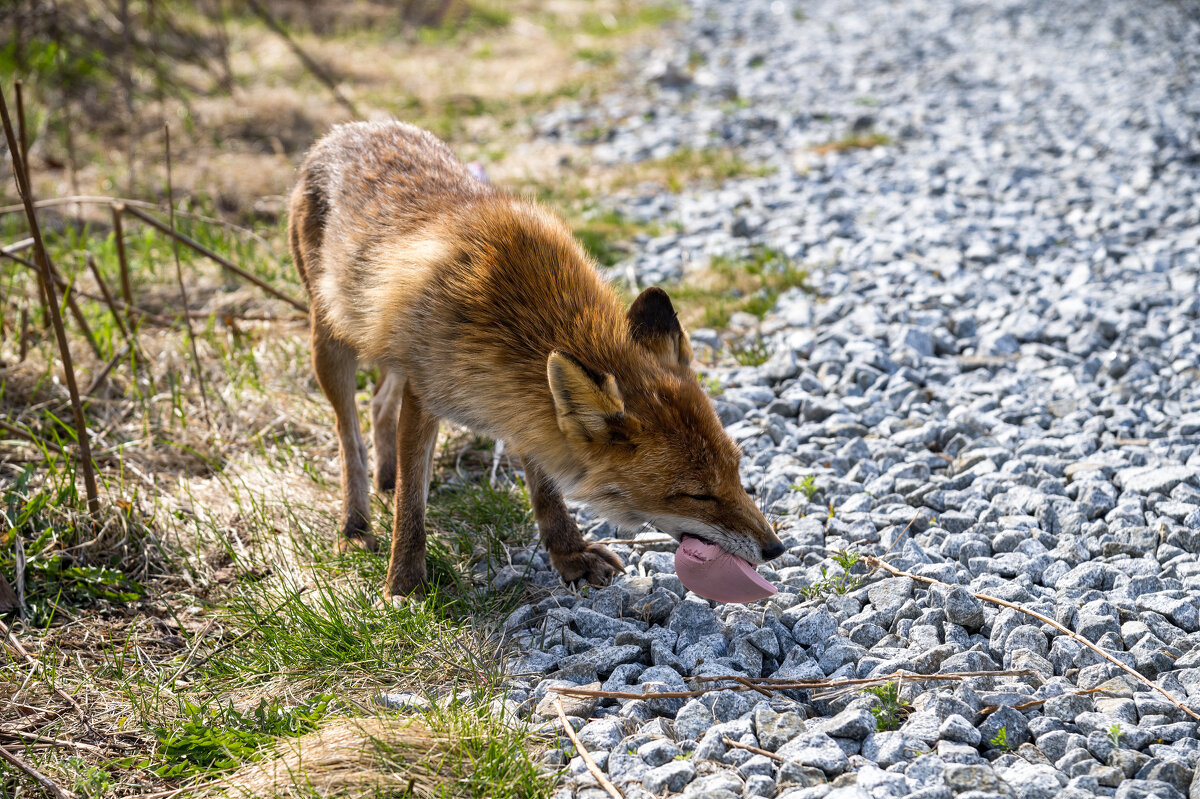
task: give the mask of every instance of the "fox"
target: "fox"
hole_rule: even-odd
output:
[[[476,178],[434,134],[401,121],[340,124],[313,145],[304,159],[289,201],[288,245],[309,297],[312,361],[317,382],[333,408],[341,466],[342,513],[339,546],[379,551],[370,524],[368,457],[356,411],[356,375],[359,364],[375,365],[380,376],[370,402],[377,492],[393,492],[394,522],[384,594],[397,604],[423,595],[426,585],[426,508],[437,434],[442,419],[503,443],[520,461],[541,543],[563,581],[605,585],[625,569],[620,559],[600,543],[585,541],[564,500],[578,500],[623,529],[653,526],[678,540],[691,535],[758,565],[783,553],[785,547],[740,481],[739,450],[723,428],[692,367],[693,351],[666,290],[650,286],[627,309],[562,218],[548,209]]]

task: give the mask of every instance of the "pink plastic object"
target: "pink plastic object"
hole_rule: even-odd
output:
[[[703,597],[722,602],[733,602],[744,603],[766,598],[776,593],[777,589],[760,575],[749,562],[724,550],[718,546],[684,535],[676,551],[675,564],[677,574],[686,588]]]

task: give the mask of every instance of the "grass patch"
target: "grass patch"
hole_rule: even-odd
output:
[[[817,145],[812,148],[815,153],[823,155],[835,152],[843,152],[858,149],[871,149],[876,147],[890,145],[893,141],[891,137],[879,132],[870,131],[865,133],[849,135],[843,138]]]
[[[774,173],[774,167],[753,164],[742,159],[735,151],[725,148],[698,149],[682,148],[664,157],[640,162],[629,166],[614,182],[616,188],[624,188],[647,182],[657,183],[673,192],[680,192],[687,186],[698,183],[719,183],[729,179],[751,177],[763,177]]]
[[[807,269],[794,263],[779,251],[758,245],[745,257],[714,256],[707,269],[690,274],[685,280],[668,288],[671,296],[675,299],[687,326],[723,329],[727,327],[733,314],[737,312],[749,313],[761,319],[773,309],[780,295],[793,288],[809,291]],[[743,356],[750,360],[764,354],[761,346],[752,345]]]
[[[638,222],[615,210],[605,210],[585,213],[580,221],[575,224],[573,228],[575,235],[596,261],[603,266],[612,266],[624,259],[632,252],[631,242],[636,235],[657,235],[661,232],[659,227],[652,223]]]

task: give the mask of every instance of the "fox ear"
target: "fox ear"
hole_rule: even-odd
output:
[[[624,419],[624,403],[612,374],[605,374],[597,378],[572,356],[557,350],[550,354],[547,364],[547,376],[554,403],[559,428],[568,438],[579,441],[590,441],[607,437],[612,424]]]
[[[693,356],[692,349],[667,293],[659,287],[649,287],[642,292],[629,308],[627,318],[634,341],[651,351],[667,366],[690,366]]]

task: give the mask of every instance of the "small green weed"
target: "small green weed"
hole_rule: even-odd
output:
[[[703,374],[697,374],[698,381],[707,394],[711,397],[719,397],[724,391],[724,386],[718,378]]]
[[[1108,728],[1107,732],[1108,740],[1116,750],[1120,748],[1120,742],[1123,732],[1119,722],[1116,722]]]
[[[1014,750],[1007,738],[1007,731],[1005,726],[1001,726],[989,741],[993,747],[1003,752],[1010,752]]]
[[[841,569],[841,574],[835,577],[829,577],[826,567],[821,568],[821,579],[811,585],[802,588],[801,593],[806,599],[810,599],[827,596],[834,594],[845,594],[858,588],[863,584],[863,578],[851,575],[852,568],[861,560],[861,556],[856,552],[848,550],[841,550],[833,555],[832,559]]]
[[[899,695],[899,683],[894,681],[877,686],[868,687],[863,691],[879,698],[880,704],[871,709],[872,714],[876,717],[877,731],[889,731],[898,729],[902,721],[907,715],[909,708],[901,702]]]
[[[816,477],[812,474],[807,474],[798,483],[793,485],[791,489],[801,491],[810,503],[819,491],[819,489],[816,484]]]
[[[757,334],[754,340],[743,344],[731,344],[732,357],[741,365],[746,366],[760,366],[770,358],[772,351],[770,347],[762,338],[761,334]]]

